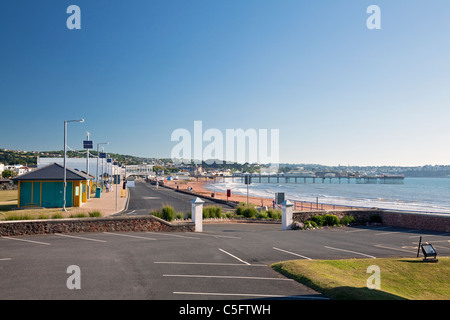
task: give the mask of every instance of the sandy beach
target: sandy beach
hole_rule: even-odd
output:
[[[185,190],[189,187],[193,189],[193,193],[210,197],[214,193],[205,188],[205,184],[210,182],[192,180],[188,181],[184,180],[172,180],[170,181],[166,181],[167,186],[175,188],[179,186],[180,189]],[[303,201],[299,201],[295,203],[294,210],[299,211],[303,211],[320,210],[349,209],[349,207],[341,206],[325,205],[318,203],[312,203]],[[222,192],[215,192],[214,197],[219,199],[231,201],[236,202],[247,202],[247,196],[245,195],[231,194],[231,196],[227,198],[227,194]],[[249,196],[249,203],[254,205],[261,206],[267,206],[268,208],[272,208],[274,204],[274,198],[269,198],[255,197]]]

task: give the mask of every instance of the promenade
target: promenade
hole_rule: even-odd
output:
[[[74,208],[70,208],[70,214],[79,214],[83,213],[88,214],[89,212],[98,211],[100,212],[102,216],[109,216],[118,212],[122,211],[125,207],[127,203],[127,197],[122,197],[121,198],[122,184],[117,185],[113,184],[112,187],[112,191],[107,192],[105,189],[102,192],[100,198],[95,198],[95,192],[91,194],[91,198],[84,204],[80,207]],[[117,192],[117,204],[116,201],[116,190]],[[127,195],[128,197],[128,190],[127,191]]]

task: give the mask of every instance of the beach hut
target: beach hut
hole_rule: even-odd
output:
[[[63,207],[64,173],[64,166],[54,163],[33,171],[18,176],[12,179],[18,182],[18,207],[35,207],[54,208]],[[92,184],[92,178],[84,173],[70,168],[66,168],[66,207],[79,207],[87,201],[87,186]]]

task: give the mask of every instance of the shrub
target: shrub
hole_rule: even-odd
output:
[[[332,226],[339,225],[339,218],[335,215],[329,214],[327,214],[323,216],[324,221],[323,225],[328,226]]]
[[[173,221],[175,217],[175,211],[173,207],[168,205],[167,205],[163,207],[161,211],[161,218],[167,221]]]
[[[177,215],[176,213],[176,218],[180,220],[183,220],[184,218],[184,214],[182,213],[178,213]]]
[[[320,215],[316,215],[312,217],[309,220],[314,222],[316,225],[316,226],[320,226],[319,227],[324,225],[325,221],[325,220],[324,216]]]
[[[282,215],[281,212],[281,210],[277,209],[268,209],[267,212],[268,217],[274,220],[280,220]]]
[[[89,212],[89,217],[100,217],[102,216],[100,212],[98,211],[92,211],[94,212]]]
[[[208,206],[203,208],[203,218],[221,218],[222,216],[222,208],[219,206]]]
[[[306,229],[317,228],[318,226],[315,221],[310,220],[308,220],[304,222],[304,224],[303,228]]]
[[[157,210],[153,210],[149,213],[152,215],[159,218],[162,218],[162,214],[161,211]]]
[[[30,216],[32,215],[25,214],[7,214],[9,215],[5,215],[4,220],[31,220],[34,219]]]
[[[349,215],[346,215],[342,217],[340,221],[340,224],[345,225],[349,225],[355,222],[355,218],[353,216]]]
[[[258,214],[257,217],[260,219],[266,219],[268,218],[268,214],[267,211],[265,211],[261,210]]]
[[[84,213],[79,213],[77,214],[72,214],[71,213],[70,218],[84,218],[88,216]]]
[[[60,214],[55,214],[50,217],[53,219],[61,219],[64,217]]]
[[[244,217],[251,218],[255,218],[258,213],[257,209],[256,209],[253,207],[243,208],[242,214]]]

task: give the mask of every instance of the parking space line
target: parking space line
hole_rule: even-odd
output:
[[[145,237],[142,237],[130,235],[116,233],[106,232],[102,232],[105,234],[115,235],[120,236],[133,238],[149,240],[157,240],[157,239]]]
[[[238,260],[239,261],[240,261],[245,264],[249,265],[251,264],[247,262],[242,260],[242,259],[239,258],[224,250],[219,248],[219,250],[225,253]]]
[[[178,275],[172,274],[174,275],[168,274],[163,274],[163,277],[185,277],[190,278],[188,277],[195,278],[211,278],[232,279],[242,279],[263,280],[271,280],[290,281],[294,281],[293,279],[283,278],[278,278],[260,277],[256,277],[236,276],[225,276],[205,275]]]
[[[193,239],[201,239],[199,238],[191,237],[179,235],[174,234],[160,233],[151,232],[147,232],[145,233],[154,234],[163,235],[167,236],[176,237],[182,238]]]
[[[416,253],[413,251],[407,250],[396,248],[380,245],[374,245],[375,247],[387,249],[401,251],[411,253]]]
[[[445,236],[450,235],[450,233],[442,233],[444,234],[439,234],[433,235],[429,234],[423,235],[421,236],[424,237],[430,237],[441,236]],[[411,238],[420,237],[421,235],[415,235],[413,236],[409,236],[409,238]]]
[[[310,260],[314,260],[308,257],[304,256],[303,256],[299,254],[295,253],[285,250],[279,248],[273,247],[273,249],[280,251],[296,256],[298,256],[305,259]]]
[[[70,235],[64,234],[56,233],[53,235],[55,235],[63,237],[67,237],[72,238],[85,240],[98,242],[102,242],[104,243],[108,241],[103,240],[88,238],[77,236]]]
[[[170,264],[189,265],[207,265],[226,266],[241,266],[250,267],[248,266],[257,267],[267,267],[267,265],[261,264],[248,264],[226,263],[216,263],[210,262],[212,263],[206,262],[153,262],[156,264]]]
[[[240,293],[222,293],[202,292],[173,292],[173,294],[190,295],[202,295],[223,296],[239,296],[246,297],[279,298],[286,298],[304,300],[306,299],[311,300],[329,300],[328,298],[324,297],[299,296],[274,295],[262,294]]]
[[[2,236],[1,238],[7,239],[20,241],[33,243],[45,245],[50,245],[50,243],[48,243],[36,241],[29,240],[17,238],[8,237],[6,236]]]
[[[238,239],[242,239],[241,237],[229,236],[218,235],[205,233],[196,233],[196,235],[209,236],[217,238],[223,238]]]
[[[384,235],[395,234],[400,232],[382,232],[384,233],[379,233],[375,234],[375,236]]]
[[[362,253],[357,252],[343,249],[337,248],[332,247],[324,246],[325,248],[341,251],[357,254],[359,255],[366,256],[370,258],[376,259],[376,257]]]

